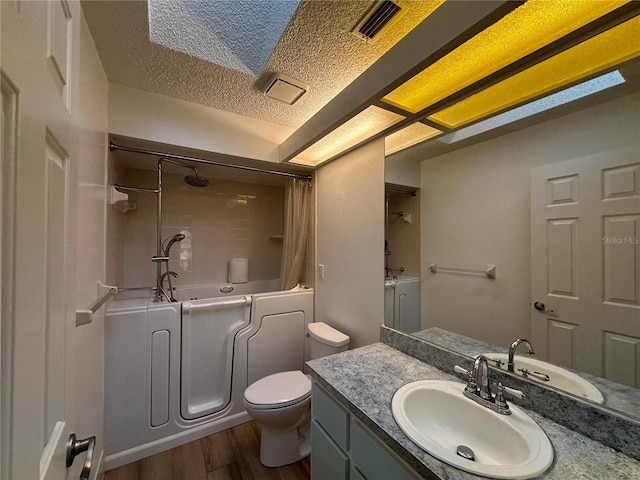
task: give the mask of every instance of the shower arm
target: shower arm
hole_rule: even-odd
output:
[[[162,162],[165,162],[180,166],[186,168],[193,170],[196,175],[198,175],[198,170],[194,167],[175,160],[170,159],[162,157],[158,160],[159,167]]]

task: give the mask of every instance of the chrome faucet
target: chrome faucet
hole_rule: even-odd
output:
[[[523,343],[527,345],[528,349],[527,356],[534,356],[535,353],[531,344],[527,339],[519,338],[512,343],[509,350],[508,357],[508,363],[507,368],[509,372],[514,372],[514,358],[515,352],[519,345]]]
[[[488,362],[485,356],[479,355],[476,359],[474,363],[473,369],[469,377],[469,381],[465,390],[467,392],[479,395],[482,399],[489,400],[493,398],[488,378]]]
[[[180,233],[166,238],[160,244],[160,238],[158,234],[158,255],[152,257],[152,261],[158,263],[157,273],[157,277],[155,302],[163,301],[163,298],[170,302],[176,302],[173,293],[173,288],[171,282],[171,276],[177,278],[178,274],[169,270],[170,250],[175,243],[180,242],[186,238],[186,234]],[[168,284],[168,294],[164,287],[165,279]],[[161,273],[163,263],[167,272]],[[161,159],[172,163],[176,163],[169,160]],[[158,167],[160,170],[160,161]],[[184,178],[186,182],[187,177]]]
[[[173,293],[173,288],[171,282],[171,276],[178,279],[179,275],[175,272],[167,270],[166,272],[160,275],[158,283],[160,287],[162,292],[169,302],[176,302]],[[166,279],[169,287],[168,292],[169,290],[168,296],[164,287],[164,283]]]
[[[519,398],[523,398],[524,394],[520,391],[503,386],[501,383],[495,384],[496,388],[495,395],[492,391],[488,373],[488,363],[487,358],[482,355],[477,355],[473,368],[471,372],[458,366],[454,366],[454,370],[459,373],[463,373],[468,375],[468,382],[463,392],[464,396],[500,414],[506,415],[510,415],[511,411],[504,397],[505,392],[509,393]]]
[[[486,358],[481,355],[480,354],[474,363],[473,361],[473,370],[470,374],[475,378],[479,396],[487,400],[491,400],[493,397],[489,383],[489,364]]]

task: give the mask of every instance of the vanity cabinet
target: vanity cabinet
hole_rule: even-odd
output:
[[[361,423],[353,417],[324,389],[314,382],[312,396],[312,429],[311,476],[312,480],[411,480],[419,478],[406,466]]]

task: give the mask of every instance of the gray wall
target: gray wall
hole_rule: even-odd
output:
[[[322,167],[317,171],[316,184],[316,199],[317,263],[324,266],[324,280],[320,276],[321,269],[317,269],[315,319],[329,324],[351,337],[350,349],[379,341],[379,326],[383,323],[384,267],[383,253],[384,243],[384,140],[380,139],[370,143]]]

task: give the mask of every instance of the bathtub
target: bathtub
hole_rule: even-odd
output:
[[[302,369],[307,351],[306,324],[313,321],[313,289],[299,287],[286,291],[279,291],[279,279],[241,284],[215,284],[178,287],[175,292],[178,303],[155,303],[151,293],[122,292],[111,302],[106,313],[105,404],[105,466],[108,470],[250,420],[243,406],[243,392],[249,384],[262,377],[278,371]]]

